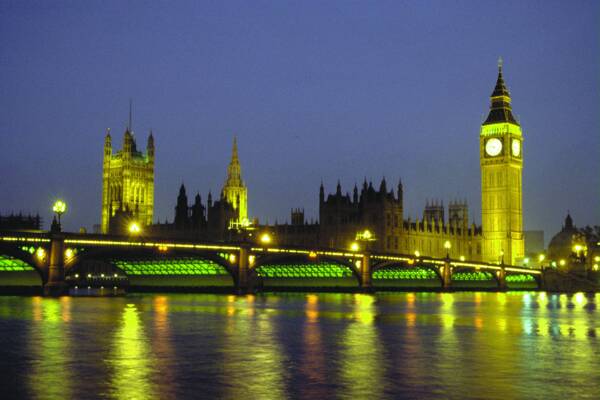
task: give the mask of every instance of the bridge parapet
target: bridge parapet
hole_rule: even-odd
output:
[[[17,248],[21,246],[42,246],[48,249],[50,263],[45,266],[48,278],[49,290],[64,280],[65,261],[64,254],[69,248],[84,249],[80,254],[84,257],[94,254],[126,251],[134,253],[139,252],[150,256],[163,257],[172,251],[176,254],[184,252],[203,254],[203,257],[217,257],[223,254],[229,259],[228,269],[234,277],[237,290],[241,292],[252,290],[254,268],[260,264],[259,260],[290,257],[305,258],[312,269],[321,264],[325,269],[325,264],[316,261],[334,260],[347,266],[352,270],[362,290],[370,290],[373,286],[374,273],[383,265],[393,265],[394,270],[422,268],[433,271],[439,276],[439,286],[450,291],[453,285],[453,275],[457,273],[469,274],[479,272],[493,275],[500,289],[531,276],[540,281],[541,271],[522,267],[442,258],[418,257],[414,255],[375,253],[365,251],[355,252],[346,250],[269,246],[260,247],[249,243],[218,243],[183,241],[153,238],[63,233],[57,235],[43,232],[0,232],[0,243]],[[475,281],[483,279],[469,276],[462,279]],[[387,279],[386,287],[391,287],[393,279]],[[437,283],[432,280],[428,285],[432,287]],[[490,287],[491,280],[487,279],[486,287]]]

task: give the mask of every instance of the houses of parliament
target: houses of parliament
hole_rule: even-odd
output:
[[[452,246],[449,251],[452,258],[464,257],[470,260],[516,264],[522,261],[524,253],[522,198],[523,137],[520,125],[512,113],[510,94],[504,81],[502,65],[500,61],[496,83],[491,95],[489,114],[480,127],[479,140],[481,183],[481,227],[469,222],[468,206],[466,202],[449,202],[447,209],[442,202],[431,202],[425,205],[421,219],[413,221],[404,217],[404,187],[400,181],[393,188],[384,178],[377,187],[365,180],[360,188],[355,185],[351,193],[344,193],[338,181],[335,192],[326,195],[322,182],[319,191],[319,222],[306,222],[302,209],[292,209],[290,224],[263,225],[249,219],[247,188],[243,182],[237,142],[235,138],[224,186],[215,200],[210,192],[204,205],[199,192],[190,206],[185,185],[181,185],[176,201],[173,222],[153,223],[154,189],[154,138],[150,132],[145,154],[137,150],[135,139],[129,127],[124,133],[122,150],[113,155],[110,131],[106,135],[104,149],[102,205],[102,232],[124,233],[127,221],[135,220],[144,226],[144,230],[150,235],[213,240],[237,240],[239,228],[250,226],[259,231],[270,231],[281,245],[314,246],[325,248],[347,248],[355,238],[357,232],[367,229],[372,230],[377,240],[370,245],[373,251],[389,253],[410,254],[417,252],[423,256],[444,257],[448,251],[444,245],[448,240]]]

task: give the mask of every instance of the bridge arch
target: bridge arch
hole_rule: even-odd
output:
[[[359,287],[359,272],[351,260],[323,256],[313,257],[306,255],[262,255],[257,258],[249,270],[249,282],[255,287],[264,289],[295,290],[311,289],[320,290],[352,290]]]
[[[47,278],[43,264],[35,259],[35,255],[20,249],[2,249],[0,252],[0,287],[10,288],[11,287],[32,287],[41,288],[45,282]]]
[[[508,289],[519,290],[533,290],[541,288],[542,284],[541,276],[532,274],[522,273],[509,272],[506,276],[506,284]]]
[[[439,266],[433,263],[422,260],[418,262],[386,261],[375,264],[372,268],[372,284],[377,289],[392,290],[396,289],[400,290],[425,289],[441,289],[443,281]]]
[[[478,290],[487,289],[491,290],[500,288],[500,283],[497,270],[490,270],[473,267],[453,266],[452,277],[452,287],[458,289],[476,289]]]
[[[90,251],[79,252],[77,260],[72,263],[67,273],[68,279],[73,285],[77,278],[83,285],[91,283],[97,285],[102,284],[120,286],[130,286],[140,290],[166,288],[177,290],[182,289],[196,290],[226,288],[230,289],[234,287],[234,271],[226,260],[214,253],[187,251],[177,251],[171,250],[164,253],[152,248],[144,249],[102,249]]]

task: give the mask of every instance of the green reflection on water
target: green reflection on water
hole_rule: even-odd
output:
[[[108,362],[112,366],[111,383],[111,397],[118,399],[137,399],[154,397],[154,386],[150,380],[152,357],[150,352],[147,338],[136,305],[132,304],[127,304],[123,311],[119,327],[115,333],[113,340],[113,353]]]
[[[71,394],[72,369],[69,365],[71,361],[71,348],[70,327],[71,315],[70,310],[71,300],[68,296],[56,299],[37,297],[32,297],[32,313],[34,323],[32,325],[28,343],[33,359],[29,376],[29,386],[35,398],[54,399],[71,398]]]

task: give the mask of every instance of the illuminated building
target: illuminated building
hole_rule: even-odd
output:
[[[231,161],[227,170],[227,177],[223,187],[221,197],[234,207],[232,208],[237,211],[237,220],[232,222],[243,223],[248,222],[247,199],[247,189],[241,177],[241,168],[238,156],[237,141],[234,137]]]
[[[230,227],[248,225],[247,200],[247,189],[241,177],[241,168],[238,155],[237,141],[234,137],[231,161],[227,170],[227,177],[218,200],[213,201],[212,194],[208,193],[206,208],[203,204],[199,192],[196,196],[192,206],[188,206],[188,200],[184,184],[181,185],[175,208],[175,215],[173,223],[156,224],[151,227],[152,234],[179,237],[216,240],[233,239]]]
[[[373,184],[365,181],[359,195],[358,187],[354,187],[352,196],[342,193],[341,185],[338,183],[335,194],[329,194],[326,199],[323,185],[321,184],[319,196],[319,240],[321,246],[333,248],[348,248],[355,239],[357,232],[367,229],[374,233],[376,240],[369,243],[370,250],[389,253],[412,254],[418,251],[421,256],[446,257],[447,249],[443,246],[447,240],[451,243],[450,256],[457,259],[462,255],[471,260],[481,260],[481,229],[473,224],[468,224],[468,208],[465,202],[450,202],[448,209],[448,221],[445,220],[445,209],[441,202],[434,202],[426,204],[422,220],[412,221],[403,219],[403,185],[399,182],[396,192],[387,189],[386,179],[382,179],[379,190],[374,189]]]
[[[523,157],[522,144],[523,138],[521,129],[519,124],[512,114],[510,94],[504,82],[502,72],[502,64],[500,60],[497,82],[491,97],[490,111],[480,130],[480,152],[483,246],[483,261],[494,262],[503,261],[508,264],[516,264],[521,262],[524,256],[523,219],[522,214],[522,177]]]
[[[574,256],[584,256],[586,267],[591,270],[599,270],[598,266],[595,269],[593,265],[600,266],[600,226],[588,226],[581,228],[577,228],[574,224],[570,214],[567,214],[564,224],[560,232],[553,236],[549,243],[546,265],[553,265],[554,262],[558,267],[565,266],[560,264],[560,260],[565,260],[569,268]]]
[[[155,149],[152,131],[148,138],[146,155],[138,150],[130,122],[124,134],[122,150],[113,155],[110,130],[108,130],[105,137],[103,165],[102,210],[102,218],[101,229],[102,233],[108,233],[109,231],[122,233],[122,226],[128,220],[133,219],[143,226],[151,225],[153,217],[154,195],[154,165]]]

